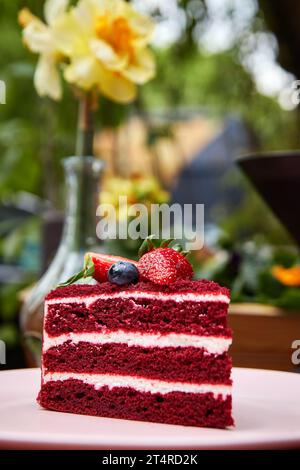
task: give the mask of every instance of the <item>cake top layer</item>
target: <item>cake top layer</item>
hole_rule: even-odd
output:
[[[99,283],[95,285],[81,284],[75,284],[53,290],[46,296],[46,300],[73,297],[80,297],[93,296],[103,294],[108,294],[118,292],[154,292],[169,294],[167,293],[178,294],[182,293],[207,294],[217,295],[222,294],[230,297],[229,289],[219,286],[216,282],[205,280],[195,280],[193,281],[178,281],[171,284],[162,286],[149,282],[139,282],[138,284],[134,284],[123,286],[118,286],[109,282]]]

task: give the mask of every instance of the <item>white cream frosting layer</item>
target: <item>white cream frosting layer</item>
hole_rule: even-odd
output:
[[[97,390],[105,386],[112,390],[115,387],[129,387],[141,392],[145,392],[165,394],[172,392],[179,392],[199,394],[212,393],[216,397],[220,395],[224,397],[231,395],[231,391],[232,387],[230,385],[200,384],[177,382],[170,382],[152,379],[148,379],[132,376],[128,376],[109,374],[94,374],[49,372],[43,376],[44,383],[52,381],[64,381],[70,379],[74,379],[82,381],[87,384],[94,386]]]
[[[123,291],[106,294],[99,294],[91,296],[71,297],[51,299],[46,301],[47,305],[70,303],[84,303],[88,307],[98,300],[120,299],[131,298],[134,302],[134,299],[140,299],[159,300],[166,301],[171,300],[177,302],[185,302],[189,301],[196,302],[219,302],[229,304],[230,300],[228,296],[223,294],[198,294],[194,293],[174,294],[166,294],[158,292]]]
[[[104,330],[98,333],[69,333],[60,335],[56,337],[52,337],[44,332],[43,350],[45,351],[51,347],[59,346],[70,340],[73,343],[86,342],[91,343],[96,345],[110,343],[122,343],[129,346],[152,347],[187,347],[204,348],[207,353],[214,354],[221,354],[227,351],[232,341],[231,338],[218,337],[214,336],[200,336],[188,334],[179,334],[175,333],[163,334],[154,334],[134,332],[129,332],[122,330],[112,331]]]

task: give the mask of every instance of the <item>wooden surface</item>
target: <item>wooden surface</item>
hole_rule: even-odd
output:
[[[291,347],[293,341],[297,339],[300,340],[300,313],[288,313],[282,310],[266,306],[251,304],[234,304],[230,307],[229,322],[230,326],[233,330],[233,344],[230,351],[233,359],[234,366],[289,371],[296,371],[296,366],[292,364],[291,359],[292,352],[295,351]]]

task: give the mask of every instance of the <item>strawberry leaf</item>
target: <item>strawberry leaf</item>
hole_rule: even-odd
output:
[[[179,253],[181,253],[183,250],[182,246],[179,244],[177,244],[173,246],[172,249],[173,249]]]
[[[165,248],[169,246],[171,242],[172,242],[176,239],[172,238],[169,238],[171,239],[162,240],[161,244],[160,245],[161,248]]]
[[[143,241],[138,251],[138,257],[140,258],[146,253],[156,248],[152,240],[156,237],[155,236],[154,234],[150,235]]]

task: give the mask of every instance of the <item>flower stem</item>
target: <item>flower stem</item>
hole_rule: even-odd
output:
[[[93,99],[91,95],[86,93],[80,98],[79,103],[78,127],[77,129],[76,152],[76,156],[93,156],[94,125],[94,120]]]

